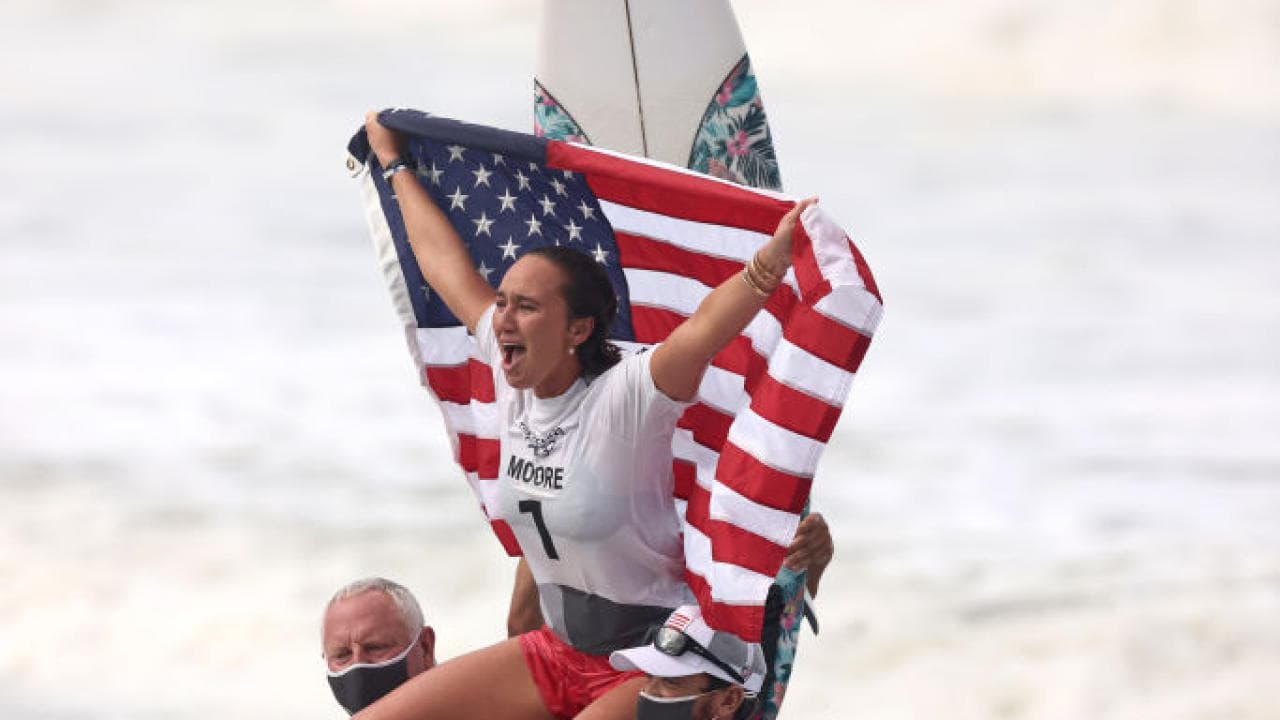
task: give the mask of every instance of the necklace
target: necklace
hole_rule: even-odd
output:
[[[556,449],[558,440],[565,435],[565,431],[558,426],[541,435],[532,430],[525,421],[520,421],[518,425],[528,446],[538,458],[545,458]]]

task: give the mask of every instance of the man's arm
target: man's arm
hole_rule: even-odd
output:
[[[820,580],[834,553],[834,544],[825,520],[821,514],[816,512],[810,514],[801,520],[794,538],[788,549],[784,564],[794,570],[807,570],[806,585],[811,595],[816,597]]]

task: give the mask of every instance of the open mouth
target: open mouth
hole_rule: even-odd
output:
[[[522,358],[526,351],[525,345],[516,343],[503,343],[500,345],[504,369],[510,369],[518,360]]]

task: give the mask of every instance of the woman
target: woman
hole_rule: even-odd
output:
[[[513,529],[538,589],[546,626],[451,661],[417,677],[359,715],[363,718],[631,718],[644,675],[613,670],[607,662],[610,651],[638,643],[647,626],[660,624],[673,608],[692,600],[682,579],[683,559],[678,520],[671,506],[671,439],[677,419],[695,395],[709,362],[761,309],[790,264],[791,238],[796,219],[814,200],[801,201],[781,221],[773,237],[743,269],[710,293],[697,310],[652,351],[622,358],[606,337],[617,299],[605,273],[593,259],[566,248],[546,247],[524,254],[508,271],[495,292],[475,269],[462,240],[411,172],[400,172],[404,141],[370,113],[365,122],[371,148],[390,175],[410,242],[425,280],[476,337],[481,356],[493,367],[496,401],[502,428],[498,512]]]

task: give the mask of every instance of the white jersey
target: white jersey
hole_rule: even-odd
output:
[[[632,354],[587,384],[581,377],[561,396],[537,399],[532,390],[509,387],[501,370],[499,347],[492,330],[493,306],[477,322],[476,338],[481,358],[492,367],[501,432],[501,455],[497,511],[513,530],[539,588],[542,611],[547,624],[565,641],[583,652],[603,654],[639,643],[648,626],[661,624],[673,608],[694,600],[683,578],[684,561],[680,522],[672,502],[671,436],[686,404],[670,399],[655,386],[649,367],[651,353]]]

